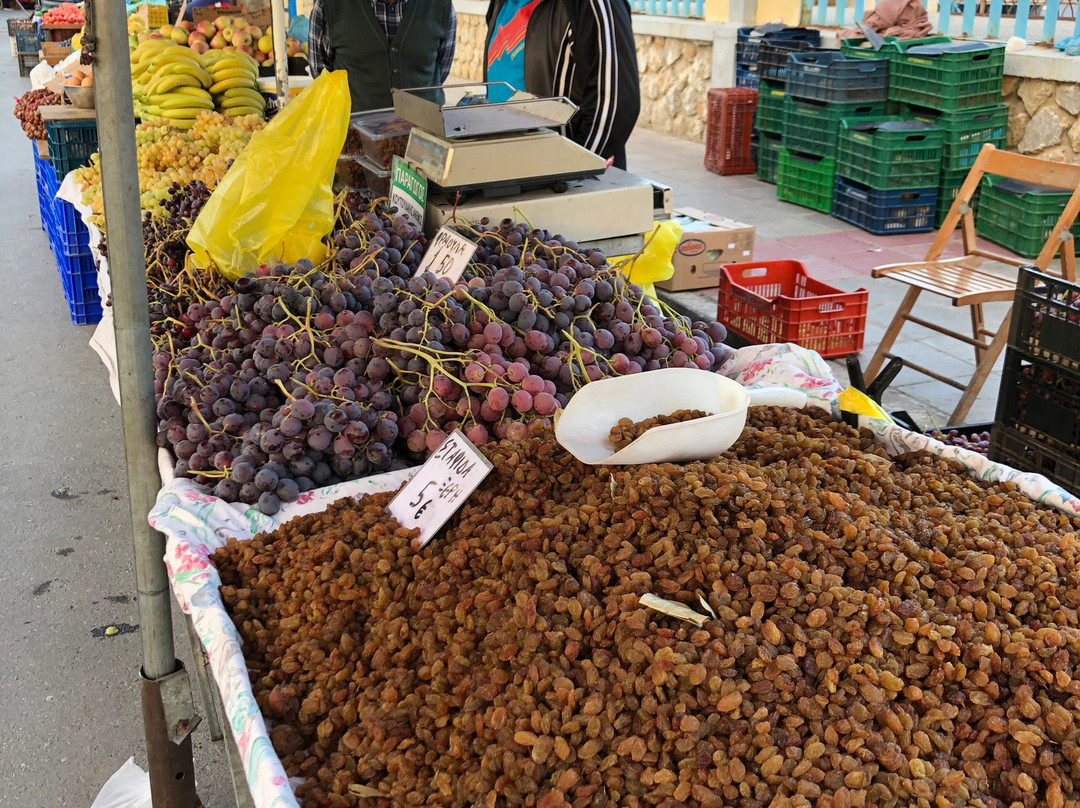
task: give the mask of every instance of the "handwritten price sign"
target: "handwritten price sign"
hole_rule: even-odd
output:
[[[493,466],[460,431],[456,430],[425,463],[407,485],[401,490],[388,507],[390,513],[403,527],[420,529],[419,545],[423,547],[460,508],[468,497],[492,471]]]
[[[444,225],[437,232],[429,245],[415,274],[418,276],[429,270],[439,278],[445,278],[454,283],[460,278],[476,251],[477,245]]]

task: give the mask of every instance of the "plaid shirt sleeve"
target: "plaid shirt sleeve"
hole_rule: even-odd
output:
[[[314,0],[309,14],[309,60],[312,77],[318,77],[324,69],[329,69],[332,63],[332,51],[329,31],[326,26],[325,11],[323,0]]]
[[[456,41],[456,13],[451,5],[450,21],[446,35],[438,51],[438,64],[440,69],[441,79],[441,84],[445,82],[450,73],[454,58]]]

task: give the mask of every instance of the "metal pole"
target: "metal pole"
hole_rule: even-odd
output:
[[[273,47],[275,59],[275,72],[278,98],[280,103],[287,103],[289,95],[289,80],[286,47],[286,20],[283,0],[271,0],[273,39]]]
[[[120,392],[143,655],[142,684],[143,713],[154,808],[190,808],[196,801],[189,732],[197,722],[191,704],[190,686],[184,703],[186,676],[175,657],[168,580],[164,560],[165,537],[151,529],[146,519],[159,489],[155,439],[156,422],[143,239],[125,5],[114,0],[93,0],[92,11],[96,35],[94,59],[95,88],[103,196],[105,205]]]

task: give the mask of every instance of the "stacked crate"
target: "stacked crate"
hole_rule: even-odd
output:
[[[765,182],[776,183],[783,127],[785,87],[788,57],[791,53],[813,50],[814,46],[809,41],[802,39],[768,39],[760,43],[758,51],[758,74],[759,78],[757,114],[755,120],[755,132],[757,177]]]
[[[1049,237],[1071,196],[1070,192],[1058,188],[985,175],[980,188],[979,204],[976,214],[976,229],[979,234],[1025,258],[1036,258]],[[1080,220],[1072,225],[1075,252],[1080,253]]]
[[[838,52],[809,51],[792,53],[787,56],[782,124],[777,177],[777,194],[780,199],[829,213],[832,209],[839,138],[842,122],[880,118],[887,113],[888,75],[889,60],[850,60]]]
[[[9,33],[13,40],[15,53],[18,63],[20,77],[28,77],[32,69],[38,64],[40,48],[39,33],[36,20],[32,19],[9,19],[8,23]]]
[[[867,122],[849,120],[842,122],[839,139],[837,173],[832,215],[877,235],[926,232],[934,229],[943,137],[943,132],[934,125],[893,116]]]
[[[786,27],[782,25],[773,24],[754,27],[744,27],[739,29],[737,34],[735,75],[737,87],[759,88],[759,64],[760,48],[763,43],[791,43],[800,42],[816,48],[820,43],[820,32],[812,29]]]
[[[54,255],[72,322],[78,325],[99,323],[102,315],[96,268],[90,248],[88,230],[72,204],[56,197],[60,182],[51,161],[42,157],[35,141],[34,145],[35,167],[40,217]]]
[[[1041,273],[1033,268],[1022,268],[1019,275],[996,415],[991,437],[990,458],[1020,470],[1042,474],[1071,492],[1080,492],[1080,285]]]

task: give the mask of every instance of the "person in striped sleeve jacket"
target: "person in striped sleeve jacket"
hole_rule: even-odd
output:
[[[491,0],[487,14],[487,35],[484,64],[486,81],[502,81],[537,96],[564,96],[580,107],[563,134],[602,157],[611,158],[616,167],[626,169],[625,145],[638,118],[640,103],[639,78],[628,0]]]

